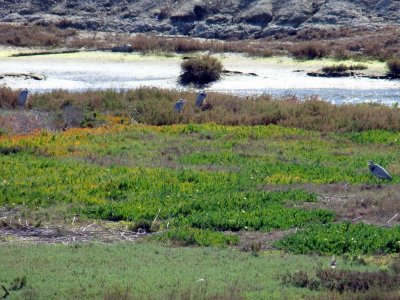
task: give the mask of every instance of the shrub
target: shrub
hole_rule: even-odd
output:
[[[13,106],[14,101],[17,99],[17,95],[18,91],[14,91],[10,88],[4,85],[0,86],[0,108],[12,108]]]
[[[388,76],[396,77],[396,78],[400,77],[400,58],[395,58],[388,60],[386,63],[389,70]]]
[[[300,288],[306,288],[313,290],[325,289],[331,291],[336,291],[340,293],[355,292],[365,292],[379,288],[387,291],[392,290],[396,290],[400,283],[400,276],[398,275],[383,271],[373,272],[365,272],[342,270],[318,270],[316,273],[316,278],[311,277],[306,271],[298,271],[291,274],[287,274],[282,277],[282,283],[286,285],[291,285]]]
[[[297,45],[290,50],[291,56],[292,54],[295,58],[306,59],[313,59],[325,57],[329,55],[329,49],[324,45],[320,43],[314,42],[310,42],[312,43],[308,43]]]
[[[27,150],[22,147],[18,146],[14,146],[8,147],[0,146],[0,154],[5,155],[9,155],[18,153],[23,151],[25,150]]]
[[[222,63],[216,58],[212,57],[209,55],[202,56],[190,58],[182,62],[181,67],[183,72],[180,77],[180,83],[185,85],[192,83],[196,85],[204,85],[215,81],[219,79],[223,68]]]
[[[29,24],[28,26],[22,25],[0,24],[0,43],[2,44],[11,45],[19,47],[28,46],[42,46],[46,47],[55,46],[60,46],[61,43],[69,37],[73,36],[77,33],[73,30],[61,30],[53,26],[47,26],[47,27]]]
[[[284,285],[291,285],[300,288],[304,288],[308,287],[309,283],[309,276],[307,272],[303,271],[299,271],[289,274],[284,274],[286,275],[282,276],[281,280]]]
[[[357,64],[348,66],[344,64],[338,64],[340,65],[326,66],[322,68],[322,72],[326,73],[327,74],[337,73],[341,73],[345,72],[349,70],[363,70],[367,69],[367,66],[362,64]]]

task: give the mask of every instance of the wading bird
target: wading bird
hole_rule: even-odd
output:
[[[174,110],[177,112],[181,113],[183,110],[184,105],[186,101],[187,100],[181,99],[180,99],[175,103],[174,108]]]
[[[28,91],[26,88],[22,90],[19,94],[17,100],[16,105],[20,107],[24,107],[27,101],[28,95]]]
[[[334,255],[331,260],[330,267],[333,269],[335,269],[337,265],[336,258]]]
[[[392,178],[388,172],[381,166],[377,164],[373,164],[375,163],[373,161],[369,161],[368,164],[370,172],[375,176],[380,179],[385,179],[391,181],[392,179]]]
[[[205,102],[206,96],[207,98],[207,93],[205,91],[201,91],[198,95],[195,102],[195,106],[197,107],[201,107]]]

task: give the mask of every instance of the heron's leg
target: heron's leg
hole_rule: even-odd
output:
[[[382,184],[381,186],[382,180],[378,178],[377,179],[377,188],[380,189],[382,188]]]

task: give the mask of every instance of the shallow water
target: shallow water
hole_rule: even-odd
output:
[[[39,81],[31,79],[7,78],[0,80],[0,84],[6,84],[14,89],[27,88],[33,92],[42,92],[54,89],[67,89],[73,91],[80,91],[90,89],[126,89],[147,86],[163,88],[186,89],[176,82],[180,73],[181,58],[177,57],[159,57],[143,56],[136,54],[126,54],[95,52],[88,53],[53,55],[22,57],[14,58],[2,56],[0,60],[0,73],[9,73],[30,72],[43,74],[47,76],[47,80]],[[329,61],[297,62],[284,58],[257,59],[236,55],[226,55],[222,58],[225,69],[247,73],[254,73],[258,76],[242,75],[224,75],[220,81],[206,88],[210,91],[223,92],[245,96],[266,94],[279,95],[296,95],[302,98],[312,95],[317,95],[326,100],[336,103],[376,102],[389,104],[400,101],[400,80],[382,80],[363,78],[319,78],[306,76],[306,72],[317,70]],[[383,73],[383,64],[371,63],[368,68],[374,72]]]

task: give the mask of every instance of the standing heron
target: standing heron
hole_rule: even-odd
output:
[[[369,169],[371,173],[375,176],[380,179],[385,179],[391,181],[392,179],[392,178],[388,172],[381,166],[377,164],[374,164],[374,162],[372,160],[368,162]]]
[[[16,103],[16,105],[20,107],[24,107],[27,101],[28,96],[28,92],[29,93],[27,89],[26,88],[24,89],[19,93]]]
[[[337,265],[336,259],[335,255],[333,256],[332,257],[330,265],[331,269],[335,269]]]
[[[187,100],[181,99],[180,99],[177,101],[176,102],[174,106],[174,111],[181,113],[182,113],[184,105],[186,101]]]
[[[195,106],[197,107],[201,107],[205,102],[206,96],[207,98],[207,93],[205,91],[201,91],[198,95],[195,102]]]

